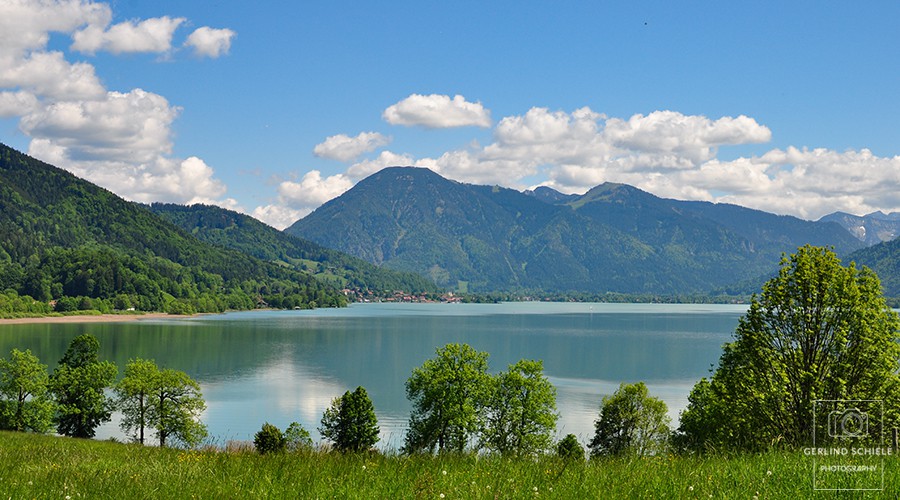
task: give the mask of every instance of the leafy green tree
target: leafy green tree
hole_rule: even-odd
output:
[[[679,427],[672,436],[673,447],[680,452],[690,452],[721,449],[743,449],[745,446],[738,446],[739,438],[735,431],[740,420],[726,422],[726,418],[731,412],[721,406],[727,404],[724,397],[717,395],[720,391],[713,391],[713,382],[720,385],[721,381],[715,381],[702,378],[692,389],[688,397],[688,408],[680,413]]]
[[[683,413],[676,442],[685,448],[698,450],[712,446],[756,450],[768,448],[775,443],[797,446],[810,442],[813,434],[813,405],[815,400],[884,400],[886,426],[900,422],[900,378],[898,372],[900,320],[885,302],[877,276],[867,268],[857,269],[853,263],[845,267],[832,250],[804,245],[792,256],[783,258],[778,275],[764,284],[761,295],[753,298],[749,310],[741,319],[735,333],[735,340],[725,346],[719,365],[711,380],[698,382],[691,394],[688,407]],[[870,426],[873,433],[881,426]]]
[[[170,436],[188,446],[194,446],[200,443],[207,435],[206,425],[199,421],[199,417],[206,407],[199,384],[193,380],[184,372],[171,369],[163,369],[158,372],[157,382],[153,388],[150,398],[151,405],[149,414],[150,424],[155,430],[161,447],[166,446],[166,441]]]
[[[266,422],[262,427],[254,436],[254,445],[259,454],[279,453],[285,451],[287,444],[287,439],[280,429],[276,426]]]
[[[589,445],[592,456],[633,454],[641,456],[652,455],[665,451],[668,440],[670,419],[667,415],[667,407],[662,400],[649,396],[649,392],[643,381],[633,384],[622,383],[614,394],[603,398],[599,419],[595,421],[595,434]]]
[[[373,404],[364,388],[360,386],[353,392],[348,391],[342,396],[334,399],[331,406],[324,412],[319,430],[323,437],[333,442],[336,449],[341,452],[357,452],[369,450],[379,439],[379,429]]]
[[[486,421],[482,434],[482,446],[505,455],[525,455],[543,452],[551,447],[558,417],[556,410],[556,390],[543,373],[543,365],[541,361],[529,360],[521,360],[514,365],[510,365],[508,371],[493,377],[493,386],[486,405]]]
[[[122,414],[120,426],[125,433],[133,433],[134,439],[141,444],[145,444],[145,429],[151,426],[151,416],[152,412],[151,399],[159,381],[159,369],[154,361],[139,359],[135,359],[128,362],[123,379],[115,387],[117,401],[116,406]]]
[[[13,348],[8,359],[0,359],[0,428],[20,431],[47,432],[52,426],[54,406],[48,392],[49,378],[46,365],[41,364],[38,358],[28,350],[23,352]]]
[[[73,339],[50,379],[50,387],[57,404],[56,420],[58,433],[67,436],[85,438],[93,438],[97,427],[102,423],[110,420],[113,404],[107,397],[104,390],[112,385],[117,375],[118,369],[112,362],[99,360],[99,341],[90,334],[84,334]]]
[[[415,368],[406,383],[407,396],[413,407],[403,450],[407,453],[438,450],[438,452],[453,451],[462,452],[481,428],[483,409],[490,391],[490,377],[487,373],[488,353],[477,351],[467,344],[449,344],[436,350],[437,357],[425,361],[421,367]]]
[[[309,432],[296,422],[291,422],[284,432],[288,451],[294,452],[312,449],[313,443]]]
[[[579,460],[583,461],[584,459],[585,452],[583,447],[574,434],[567,434],[557,445],[556,451],[558,456],[567,460]]]

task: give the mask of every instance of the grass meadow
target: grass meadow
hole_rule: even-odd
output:
[[[861,497],[859,492],[814,492],[812,480],[813,459],[799,451],[784,451],[759,454],[700,456],[662,456],[647,458],[609,458],[586,461],[565,461],[553,456],[525,459],[470,455],[432,456],[399,456],[374,453],[350,455],[313,451],[262,456],[249,449],[226,452],[220,449],[186,450],[18,433],[0,432],[0,492],[3,498],[162,498],[467,498],[766,498],[779,499]],[[895,457],[884,458],[884,491],[864,493],[865,497],[900,498],[900,468]],[[838,488],[861,486],[839,480]]]

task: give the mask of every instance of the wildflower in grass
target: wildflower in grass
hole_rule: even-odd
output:
[[[688,491],[691,491],[691,493],[694,489],[692,485],[688,487]]]
[[[442,475],[446,476],[447,475],[447,471],[446,470],[442,470]]]
[[[767,470],[767,476],[771,476],[773,474],[771,470]]]
[[[439,498],[443,498],[441,499],[445,498],[445,497],[444,493],[440,493]]]

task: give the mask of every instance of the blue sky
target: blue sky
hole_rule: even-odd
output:
[[[243,211],[282,228],[382,167],[399,164],[425,166],[458,181],[528,188],[544,184],[566,192],[582,192],[604,181],[625,182],[666,197],[727,202],[813,219],[837,210],[859,213],[900,210],[900,29],[900,2],[236,2],[116,2],[0,0],[0,141],[73,172],[134,201],[209,202]]]

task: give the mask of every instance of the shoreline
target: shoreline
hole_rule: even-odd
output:
[[[52,316],[0,319],[0,325],[27,324],[66,323],[98,323],[121,322],[129,322],[144,319],[153,319],[183,317],[190,317],[194,315],[173,315],[166,313],[148,313],[144,314],[115,314],[81,315]]]

